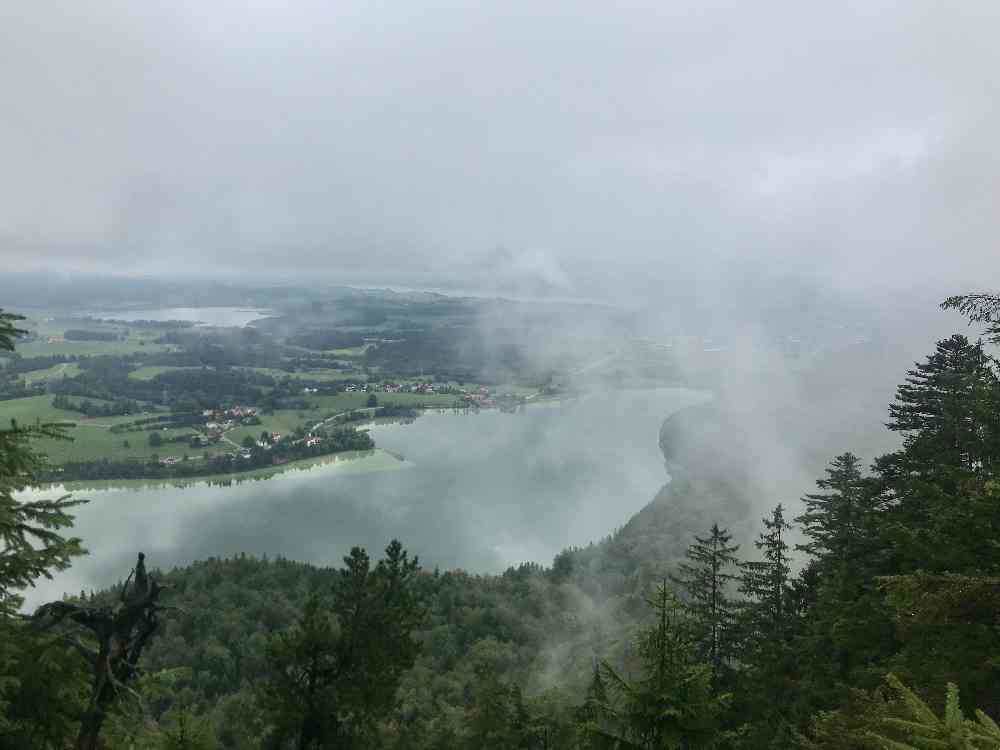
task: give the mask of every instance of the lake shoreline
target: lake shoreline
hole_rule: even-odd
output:
[[[687,389],[667,388],[655,391],[601,391],[561,404],[552,402],[509,415],[493,409],[465,414],[432,409],[410,424],[375,424],[369,429],[379,448],[363,455],[269,467],[267,483],[245,474],[175,481],[78,482],[21,492],[18,501],[44,500],[68,493],[90,501],[74,509],[74,533],[91,552],[26,596],[27,608],[69,593],[105,586],[131,564],[138,549],[163,570],[205,558],[241,554],[264,555],[332,566],[354,546],[377,550],[396,537],[430,566],[496,573],[522,561],[546,561],[568,546],[598,537],[625,522],[669,481],[656,440],[665,416],[707,397]],[[442,537],[454,541],[447,548],[439,544]]]
[[[385,456],[400,465],[395,466],[387,462],[383,465],[358,468],[367,471],[384,471],[405,468],[405,458],[377,447],[367,451],[346,451],[296,460],[283,464],[244,471],[173,479],[163,478],[110,479],[106,480],[72,480],[65,482],[47,482],[33,487],[42,491],[60,487],[67,492],[77,492],[89,490],[183,488],[204,484],[211,485],[224,485],[237,484],[243,481],[261,481],[275,478],[282,475],[340,463],[346,465],[363,462]]]
[[[70,491],[93,489],[114,489],[170,487],[181,488],[201,483],[224,484],[246,480],[259,481],[274,478],[291,471],[299,471],[340,461],[352,461],[366,457],[349,454],[365,453],[356,451],[340,451],[326,455],[293,460],[283,464],[220,474],[207,474],[188,477],[168,478],[144,477],[95,480],[48,481],[34,486],[43,490],[55,487],[63,487]],[[426,412],[476,413],[502,411],[499,407],[474,408],[458,407],[446,408],[430,406],[415,409],[419,416]],[[566,396],[548,396],[533,400],[525,406],[548,406],[577,399],[578,395]],[[381,423],[377,419],[347,424],[356,429],[364,429]],[[383,450],[377,446],[371,449],[372,453],[380,452],[392,455],[401,462],[406,460],[392,452]],[[348,411],[334,415],[338,417],[352,412]],[[377,470],[391,470],[395,467],[385,467]]]
[[[376,445],[371,451],[345,451],[290,461],[288,463],[243,471],[178,478],[149,478],[53,481],[35,485],[36,489],[45,490],[60,486],[69,492],[110,489],[121,489],[184,488],[201,484],[226,485],[247,481],[261,481],[277,478],[285,474],[340,462],[360,461],[380,455],[391,456],[400,466],[386,465],[364,469],[367,471],[389,471],[402,468],[406,458]],[[525,409],[548,408],[587,398],[586,392],[555,395],[539,395],[520,405]],[[427,412],[469,414],[500,412],[505,411],[497,406],[478,408],[429,406],[413,409],[418,412],[417,418]],[[359,430],[382,424],[377,418],[350,425]],[[671,385],[661,387],[698,391],[685,386]],[[657,390],[656,388],[626,389],[622,391],[636,391]]]

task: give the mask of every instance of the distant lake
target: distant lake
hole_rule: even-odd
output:
[[[158,308],[105,311],[86,313],[90,317],[128,321],[137,321],[141,320],[160,321],[174,320],[195,322],[202,325],[226,327],[242,327],[269,314],[270,310],[229,307],[173,307],[171,308]]]
[[[139,550],[146,552],[148,563],[165,568],[209,557],[241,553],[284,557],[319,564],[337,564],[353,545],[362,545],[375,556],[396,536],[430,568],[462,567],[475,572],[496,572],[525,560],[548,564],[560,549],[602,539],[649,502],[668,479],[657,439],[663,420],[678,409],[704,401],[708,396],[694,390],[671,389],[598,393],[572,401],[534,405],[514,415],[491,410],[472,414],[428,412],[409,424],[374,425],[370,429],[379,450],[375,456],[287,472],[263,481],[248,481],[224,487],[201,483],[186,487],[117,488],[76,493],[92,501],[78,510],[75,530],[91,553],[28,594],[30,606],[69,592],[106,586],[126,576]],[[60,488],[25,493],[31,497],[59,496]]]

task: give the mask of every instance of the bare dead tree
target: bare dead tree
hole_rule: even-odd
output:
[[[76,745],[76,750],[96,750],[101,729],[108,712],[121,693],[132,690],[128,686],[138,673],[141,654],[159,627],[158,614],[166,609],[158,600],[165,588],[147,574],[144,562],[144,554],[139,552],[136,567],[129,573],[116,604],[92,607],[63,601],[51,602],[39,607],[32,619],[42,629],[59,627],[64,630],[63,637],[81,652],[92,667],[94,674],[93,686],[90,701],[81,723]]]

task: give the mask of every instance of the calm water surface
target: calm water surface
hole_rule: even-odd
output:
[[[624,522],[651,499],[668,478],[658,447],[658,432],[664,418],[680,408],[703,401],[706,395],[683,388],[595,394],[578,400],[534,406],[514,415],[492,411],[473,414],[427,412],[412,423],[371,426],[376,445],[406,459],[401,464],[383,455],[284,473],[271,479],[222,487],[201,483],[186,487],[124,488],[77,492],[91,502],[78,510],[75,530],[91,553],[27,594],[29,607],[62,594],[108,585],[126,576],[140,549],[152,565],[168,567],[211,556],[227,556],[239,553],[287,557],[319,564],[337,564],[353,544],[378,552],[396,536],[429,567],[462,567],[478,572],[492,572],[526,560],[548,564],[559,549],[599,539]],[[42,497],[60,494],[57,488],[29,494]]]
[[[87,314],[92,317],[128,321],[148,320],[153,321],[166,321],[173,320],[194,322],[203,325],[231,327],[242,327],[267,315],[269,311],[254,309],[227,307],[174,307],[92,312]]]

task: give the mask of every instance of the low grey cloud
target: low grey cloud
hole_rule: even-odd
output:
[[[139,273],[245,273],[338,277],[392,272],[402,277],[534,277],[558,290],[583,292],[621,284],[706,279],[735,270],[737,279],[766,265],[849,289],[963,286],[997,278],[1000,182],[995,136],[1000,129],[999,6],[986,0],[951,6],[915,0],[815,3],[504,2],[231,2],[79,0],[73,3],[9,3],[0,10],[0,164],[0,250],[7,268],[54,268]]]

